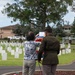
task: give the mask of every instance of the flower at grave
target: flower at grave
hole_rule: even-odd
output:
[[[37,36],[39,37],[36,37],[35,41],[38,42],[42,42],[43,38],[42,36]]]
[[[40,38],[35,39],[36,42],[40,42],[44,39]]]

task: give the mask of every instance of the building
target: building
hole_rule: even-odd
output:
[[[63,28],[63,30],[67,36],[71,35],[71,27],[73,26],[69,25],[64,25]]]
[[[5,38],[15,36],[14,32],[13,34],[13,29],[18,25],[12,25],[8,26],[2,27],[0,29],[0,38]],[[64,25],[63,27],[63,31],[68,35],[72,34],[71,33],[71,25]]]
[[[13,32],[13,30],[16,25],[11,25],[9,26],[1,27],[0,30],[0,38],[6,38],[11,36],[11,37],[15,35]]]
[[[61,38],[63,39],[65,43],[74,43],[75,45],[75,38],[73,33],[71,33],[71,30],[72,26],[70,25],[64,25],[63,28],[64,33],[65,31],[66,37]]]

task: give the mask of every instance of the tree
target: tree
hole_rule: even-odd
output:
[[[41,30],[44,29],[45,25],[46,27],[47,22],[48,24],[53,23],[55,24],[61,20],[64,15],[68,12],[67,9],[68,5],[71,5],[72,4],[72,0],[60,0],[60,2],[59,2],[55,0],[31,0],[33,1],[29,0],[14,0],[14,3],[10,4],[8,2],[3,12],[4,12],[5,14],[6,12],[8,17],[12,17],[14,22],[15,21],[18,19],[20,21],[21,25],[26,25],[30,24],[28,25],[32,24],[36,27],[40,27]]]
[[[75,17],[72,25],[71,32],[72,33],[73,33],[75,37]]]
[[[65,33],[63,31],[63,27],[61,23],[58,23],[56,27],[57,28],[53,28],[53,34],[56,36],[64,37],[65,35]]]
[[[21,25],[16,25],[14,29],[13,28],[13,33],[14,33],[18,36],[22,36],[22,30],[23,30]]]
[[[36,28],[31,28],[28,24],[27,26],[21,25],[16,25],[14,29],[13,28],[13,33],[14,33],[18,36],[26,36],[29,31],[33,31],[36,35],[39,31],[39,29],[38,28],[34,29]]]
[[[27,31],[32,31],[30,27],[30,26],[18,25],[17,24],[13,30],[13,34],[14,33],[18,36],[27,36],[25,35],[29,32]]]

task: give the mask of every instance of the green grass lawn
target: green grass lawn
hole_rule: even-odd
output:
[[[20,58],[14,58],[14,56],[10,56],[6,59],[8,60],[1,60],[1,56],[0,59],[0,66],[21,66],[23,63],[23,55],[20,55]]]
[[[7,60],[2,60],[1,57],[1,53],[0,56],[0,66],[22,66],[23,64],[23,53],[22,55],[21,53],[19,58],[14,58],[14,56],[9,53],[8,52],[8,56]],[[73,62],[74,60],[75,62],[75,49],[72,49],[72,52],[68,54],[63,54],[59,56],[59,65],[69,64]],[[38,63],[37,64],[38,66]]]
[[[75,45],[71,45],[71,51],[72,49],[71,53],[67,54],[63,54],[59,56],[59,65],[69,64],[75,61]]]
[[[69,64],[75,61],[75,50],[72,50],[72,52],[68,54],[63,54],[59,56],[59,65],[68,64]]]

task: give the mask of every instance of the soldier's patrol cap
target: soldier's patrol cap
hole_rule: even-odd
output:
[[[43,30],[51,33],[52,33],[52,28],[49,26],[48,26]]]

